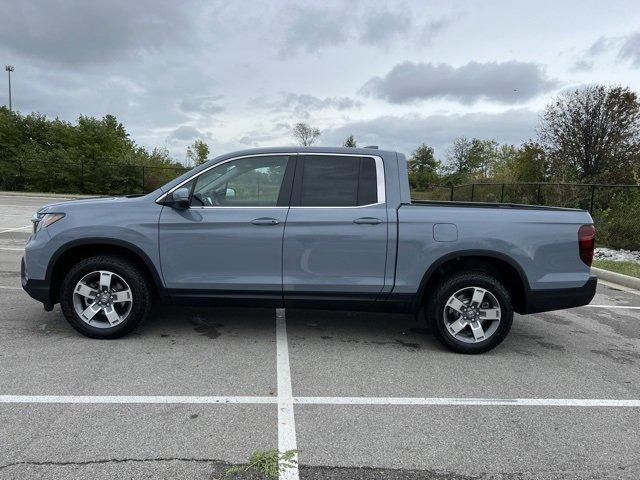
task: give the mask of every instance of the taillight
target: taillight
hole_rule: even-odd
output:
[[[596,231],[593,224],[588,224],[580,226],[578,233],[579,252],[581,260],[587,265],[591,266],[593,260],[595,243],[595,235]]]

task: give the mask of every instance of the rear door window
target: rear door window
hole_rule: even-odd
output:
[[[300,173],[299,200],[299,206],[320,207],[351,207],[372,204],[377,202],[377,187],[375,162],[373,158],[363,157],[316,155],[309,155],[302,158],[302,168]]]

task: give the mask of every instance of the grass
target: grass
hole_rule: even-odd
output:
[[[628,261],[597,260],[593,260],[593,266],[599,268],[635,277],[640,278],[640,263]]]
[[[221,478],[215,480],[223,480],[230,479],[239,474],[251,471],[259,472],[268,478],[277,479],[281,473],[297,465],[297,461],[295,457],[298,452],[297,450],[291,450],[284,452],[280,452],[277,450],[270,450],[266,451],[256,451],[251,456],[248,464],[230,467],[225,472]]]

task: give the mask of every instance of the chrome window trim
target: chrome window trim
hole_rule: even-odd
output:
[[[280,153],[269,153],[244,155],[230,158],[212,165],[201,171],[193,175],[157,198],[154,202],[159,203],[162,199],[187,183],[198,177],[211,169],[232,161],[248,158],[268,156],[290,156],[294,155],[333,156],[373,158],[376,166],[376,180],[377,202],[365,205],[351,206],[290,206],[286,207],[280,206],[192,206],[188,208],[201,209],[244,209],[269,208],[267,209],[280,208],[313,209],[317,208],[346,209],[362,208],[386,204],[386,193],[384,167],[384,163],[381,157],[374,155],[351,154],[335,153],[313,152],[282,152]]]

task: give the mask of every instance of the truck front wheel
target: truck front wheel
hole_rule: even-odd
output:
[[[62,283],[60,293],[60,302],[63,313],[73,328],[87,337],[106,339],[121,337],[130,332],[149,313],[152,296],[147,279],[137,266],[120,257],[109,255],[102,255],[81,260],[69,270]]]
[[[426,312],[428,320],[431,324],[432,330],[440,342],[449,349],[461,353],[473,354],[482,353],[494,348],[504,340],[511,328],[513,317],[513,308],[509,292],[498,279],[484,272],[473,271],[455,273],[447,277],[436,289],[428,301]]]

